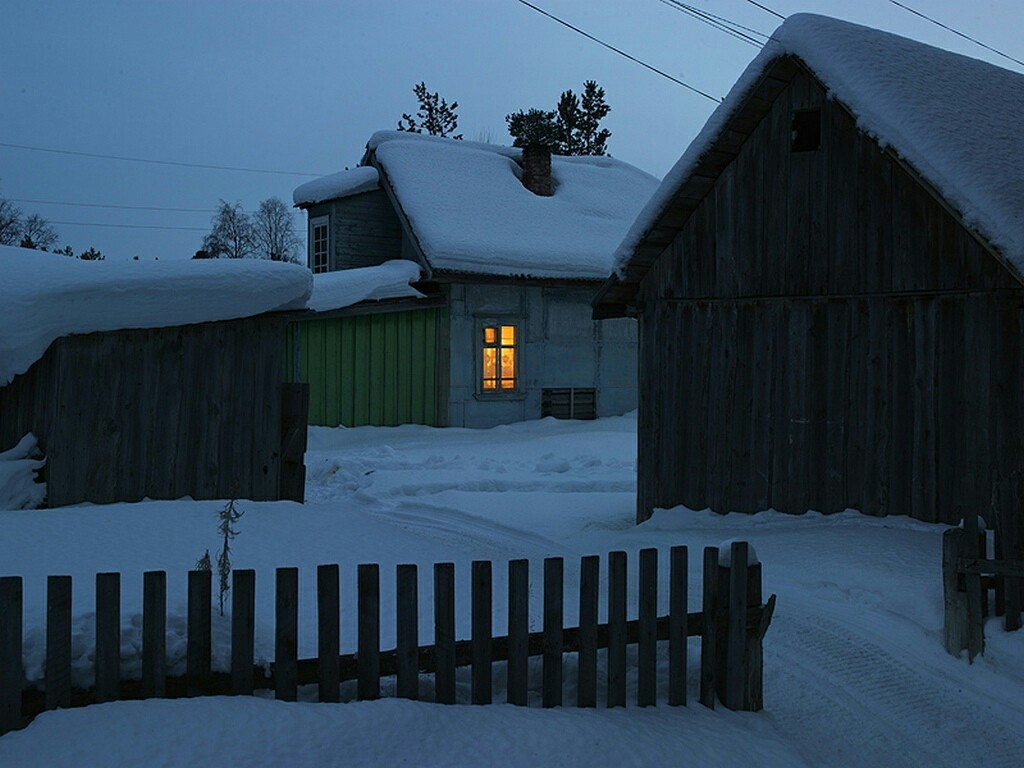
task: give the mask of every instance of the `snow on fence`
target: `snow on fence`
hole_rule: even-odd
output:
[[[357,652],[340,654],[340,566],[320,565],[317,570],[318,657],[298,660],[298,568],[276,569],[275,660],[269,671],[254,662],[255,571],[235,570],[232,575],[230,673],[211,671],[212,572],[189,571],[188,584],[186,675],[167,676],[167,573],[158,571],[143,574],[142,680],[120,678],[120,573],[96,574],[95,684],[90,690],[71,686],[71,576],[49,576],[47,587],[45,690],[26,686],[22,666],[22,577],[0,577],[0,734],[22,726],[44,710],[124,699],[253,693],[256,688],[274,689],[276,698],[294,702],[300,685],[317,684],[319,701],[339,702],[341,682],[354,680],[359,701],[379,698],[382,678],[394,676],[397,696],[418,699],[420,674],[433,674],[436,703],[456,703],[456,667],[471,666],[471,703],[492,703],[492,663],[506,662],[507,702],[527,706],[529,657],[542,657],[541,705],[551,707],[563,705],[563,654],[578,653],[577,707],[595,707],[598,701],[598,649],[607,649],[606,702],[609,707],[627,705],[627,646],[635,644],[637,705],[657,705],[658,641],[668,641],[668,705],[686,705],[686,639],[701,636],[699,701],[714,709],[716,696],[732,710],[760,710],[763,706],[762,641],[773,615],[775,595],[763,605],[761,563],[748,563],[748,543],[734,541],[720,563],[718,547],[704,548],[702,612],[687,613],[688,551],[684,545],[670,549],[669,613],[658,617],[658,550],[646,549],[639,552],[638,619],[627,620],[627,553],[618,551],[607,554],[607,623],[598,623],[600,557],[582,557],[579,584],[579,626],[564,628],[563,558],[544,559],[542,631],[529,632],[529,561],[522,559],[508,562],[508,635],[492,635],[492,562],[475,560],[471,567],[471,639],[455,639],[455,564],[434,563],[434,643],[420,646],[417,565],[397,565],[396,648],[380,651],[380,565],[364,563],[357,568]]]
[[[995,529],[993,539],[993,559],[987,559],[987,532],[979,529],[977,513],[964,516],[964,526],[946,530],[943,535],[944,642],[947,652],[956,656],[966,648],[970,662],[984,651],[984,621],[992,610],[996,616],[1003,616],[1006,631],[1021,629],[1022,593],[1024,589],[1024,559],[1004,559],[1007,554],[1013,554],[1014,538],[1004,532],[1005,523]]]

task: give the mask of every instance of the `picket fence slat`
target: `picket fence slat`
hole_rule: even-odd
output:
[[[144,698],[163,698],[166,693],[166,571],[144,572],[143,583],[142,694]]]
[[[0,579],[0,730],[11,730],[47,707],[78,706],[93,701],[226,693],[251,694],[256,688],[273,690],[278,699],[295,701],[299,686],[318,684],[320,701],[338,701],[342,682],[355,681],[358,699],[379,698],[383,678],[394,676],[397,696],[418,699],[420,675],[433,674],[435,702],[456,703],[456,669],[471,666],[470,702],[491,703],[494,663],[507,662],[507,701],[524,707],[529,702],[529,659],[541,657],[539,696],[543,708],[563,705],[565,653],[577,653],[577,707],[596,707],[598,650],[607,649],[607,707],[625,706],[628,684],[636,683],[638,706],[658,705],[658,643],[667,641],[669,662],[668,703],[686,704],[686,648],[689,637],[701,637],[700,701],[713,709],[718,697],[730,709],[756,710],[762,707],[762,639],[770,621],[776,597],[761,605],[761,564],[747,565],[747,544],[733,543],[730,566],[720,566],[717,548],[705,548],[702,611],[688,613],[688,548],[671,547],[667,615],[659,617],[659,551],[653,547],[639,551],[635,619],[628,619],[628,555],[621,551],[607,554],[607,623],[599,623],[601,563],[597,555],[579,560],[579,626],[565,627],[565,567],[563,557],[544,558],[542,629],[530,632],[530,563],[521,559],[508,562],[508,634],[493,635],[493,563],[474,560],[470,575],[470,638],[456,638],[455,564],[433,564],[433,643],[419,646],[418,575],[416,565],[396,566],[396,644],[392,650],[380,650],[380,566],[360,563],[356,572],[356,652],[341,654],[341,572],[337,564],[317,567],[317,653],[314,658],[298,659],[299,574],[296,568],[276,569],[274,624],[275,653],[270,673],[255,665],[255,572],[235,570],[231,578],[231,672],[211,673],[212,575],[208,570],[188,573],[188,646],[185,676],[167,677],[167,573],[147,572],[143,576],[142,680],[120,680],[120,574],[96,574],[96,681],[89,692],[70,689],[71,577],[49,577],[47,584],[47,694],[25,686],[22,663],[21,579]],[[626,648],[636,645],[635,658]]]
[[[252,695],[254,688],[254,674],[253,670],[255,642],[255,571],[250,569],[232,571],[231,605],[232,609],[231,632],[231,692],[237,695]]]
[[[46,693],[46,709],[53,709],[71,706],[71,654],[72,632],[72,580],[69,575],[48,576],[47,583],[47,628],[45,677]]]

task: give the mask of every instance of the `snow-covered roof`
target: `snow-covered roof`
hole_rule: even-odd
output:
[[[420,266],[414,262],[406,260],[391,260],[377,266],[350,269],[318,274],[313,277],[313,290],[307,305],[308,309],[318,312],[324,312],[344,308],[363,301],[403,298],[424,298],[423,294],[409,284],[420,279]]]
[[[537,196],[522,186],[521,149],[396,131],[375,132],[368,143],[364,163],[376,163],[382,170],[424,256],[434,270],[479,274],[543,278],[601,280],[611,272],[613,250],[658,184],[656,177],[611,157],[552,157],[553,196]],[[306,184],[294,193],[306,197]]]
[[[377,170],[371,166],[359,166],[313,180],[296,188],[293,193],[293,204],[298,205],[310,205],[332,199],[347,197],[377,189],[379,185],[379,176]]]
[[[0,305],[5,313],[0,328],[0,387],[9,383],[16,375],[26,372],[57,337],[110,330],[164,327],[249,317],[271,311],[304,308],[313,286],[310,272],[300,265],[260,260],[189,260],[154,262],[131,261],[82,262],[66,256],[8,246],[0,246]]]
[[[621,279],[635,250],[774,61],[787,54],[796,56],[816,74],[832,96],[852,110],[859,128],[899,155],[959,211],[966,225],[978,231],[1023,273],[1024,267],[1024,76],[991,64],[874,29],[817,15],[797,14],[789,17],[774,33],[771,40],[749,66],[644,207],[615,252],[615,271]]]

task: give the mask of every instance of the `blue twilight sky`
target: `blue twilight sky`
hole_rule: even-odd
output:
[[[0,32],[0,143],[181,162],[277,170],[322,175],[356,164],[371,132],[394,127],[403,111],[415,112],[414,84],[424,79],[431,90],[459,103],[460,129],[466,138],[509,144],[503,116],[522,107],[552,107],[561,91],[595,78],[607,91],[611,154],[661,177],[668,170],[711,113],[714,104],[585,39],[513,0],[334,0],[76,1],[4,0]],[[64,243],[79,251],[93,245],[112,258],[187,258],[197,249],[219,198],[251,208],[273,194],[290,203],[292,188],[314,176],[206,170],[79,157],[0,146],[0,194],[52,220]],[[719,97],[725,94],[757,50],[673,9],[667,0],[531,0],[539,6],[667,72]],[[883,0],[763,0],[781,15],[810,10],[874,26],[1022,71],[1023,69]],[[1024,59],[1024,0],[904,0],[909,5],[1020,59]],[[690,4],[769,34],[780,21],[747,0],[689,0]],[[74,206],[66,203],[194,209],[198,212]],[[301,233],[305,217],[295,216]]]

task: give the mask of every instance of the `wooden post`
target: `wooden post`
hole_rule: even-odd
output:
[[[231,634],[231,688],[233,693],[239,695],[252,695],[254,688],[253,670],[254,664],[255,583],[255,571],[250,569],[233,570],[231,595],[232,605]]]
[[[943,532],[942,572],[944,601],[944,644],[948,653],[958,657],[960,651],[967,648],[967,596],[965,592],[958,589],[958,564],[963,555],[964,530],[959,528],[950,528]]]
[[[564,600],[563,559],[558,556],[544,559],[543,649],[542,698],[542,706],[548,708],[562,705],[562,663]]]
[[[418,616],[418,583],[417,566],[413,564],[403,564],[396,567],[396,589],[397,593],[396,634],[397,668],[396,684],[398,697],[414,700],[418,699],[419,687]]]
[[[745,664],[747,648],[747,590],[748,546],[747,542],[733,542],[731,546],[729,576],[728,623],[726,650],[726,694],[725,703],[728,709],[742,710],[744,706],[744,696],[747,678]]]
[[[95,649],[95,699],[97,703],[112,701],[118,699],[120,676],[120,573],[98,573],[96,577],[96,626]]]
[[[163,697],[166,692],[166,572],[162,571],[144,573],[143,593],[142,694],[144,698]]]
[[[994,614],[997,616],[1005,616],[1005,587],[1007,579],[1001,574],[994,575]],[[997,517],[996,522],[998,526],[994,529],[993,538],[994,559],[999,560],[1004,559],[1003,548],[1003,536],[999,518]]]
[[[275,699],[293,702],[297,699],[297,643],[298,619],[298,568],[277,568],[276,579],[275,657],[274,666]]]
[[[186,661],[186,689],[189,696],[201,695],[207,689],[211,668],[211,621],[212,599],[212,570],[197,571],[188,572],[187,642]]]
[[[454,563],[436,563],[434,567],[435,673],[435,699],[436,703],[454,704],[456,695],[455,619],[455,576]]]
[[[23,590],[21,577],[0,577],[0,736],[22,726],[22,693],[24,685],[23,646]]]
[[[607,707],[626,706],[626,680],[627,568],[627,554],[622,551],[615,551],[608,554],[609,571],[608,592],[608,648],[607,655],[608,670]]]
[[[358,611],[357,644],[357,695],[359,700],[373,700],[379,698],[380,688],[380,612],[379,565],[375,564],[360,564],[357,569]]]
[[[597,662],[600,560],[599,556],[586,556],[581,558],[580,579],[579,636],[577,707],[595,707],[597,698]]]
[[[983,615],[981,600],[982,593],[981,578],[980,573],[966,573],[965,578],[965,584],[967,595],[967,640],[968,658],[971,663],[976,656],[984,652],[984,638]],[[963,556],[972,559],[980,557],[978,550],[979,534],[977,517],[976,513],[969,512],[963,516],[964,524],[964,533]]]
[[[658,586],[657,565],[658,549],[648,548],[640,551],[638,629],[638,675],[637,704],[641,707],[657,705],[657,590]]]
[[[523,558],[508,562],[509,573],[508,586],[509,591],[508,604],[508,651],[507,674],[507,703],[519,706],[528,706],[528,648],[529,626],[529,562]]]
[[[1004,507],[1001,517],[1003,537],[1002,541],[1003,557],[1020,562],[1024,562],[1024,537],[1021,530],[1020,517],[1020,510]],[[1010,576],[1006,578],[1004,583],[1005,605],[1005,614],[1004,625],[1007,631],[1014,631],[1021,628],[1022,594],[1024,590],[1024,578]],[[1024,484],[1022,484],[1020,499],[1024,499]]]
[[[760,711],[764,708],[763,687],[763,639],[769,625],[774,608],[774,597],[770,606],[763,606],[762,564],[758,562],[749,567],[747,585],[747,607],[762,607],[760,625],[747,627],[746,657],[745,661],[746,671],[743,711]]]
[[[71,655],[72,633],[72,580],[70,576],[49,576],[47,582],[47,635],[45,676],[47,709],[55,709],[61,707],[69,707],[71,702]]]
[[[688,550],[684,545],[671,548],[669,614],[669,685],[668,702],[670,706],[687,705],[686,677],[688,628],[687,610],[688,584]]]
[[[317,569],[318,662],[318,697],[321,702],[338,702],[340,697],[340,584],[339,565],[319,565]]]
[[[717,599],[718,587],[718,548],[707,546],[704,550],[703,567],[703,588],[700,693],[700,703],[711,709],[715,708],[716,686],[716,669],[718,661]]]
[[[281,399],[281,437],[279,497],[283,499],[304,502],[305,474],[304,456],[307,446],[307,432],[309,401],[309,384],[297,382],[282,384]]]
[[[492,697],[492,574],[490,561],[473,561],[472,566],[472,613],[471,617],[472,629],[472,704],[491,704]]]

